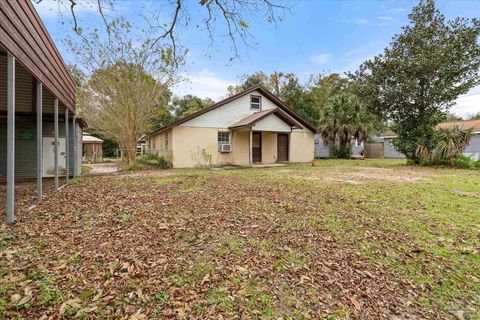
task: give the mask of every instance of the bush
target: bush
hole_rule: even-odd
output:
[[[463,156],[463,155],[456,158],[451,161],[451,164],[453,167],[467,169],[473,168],[473,163],[476,161],[474,161],[469,157]]]
[[[332,158],[337,158],[346,159],[350,159],[352,154],[352,151],[350,146],[346,146],[344,147],[335,145],[331,145],[329,149],[331,159]]]
[[[138,171],[142,169],[142,167],[138,164],[140,163],[135,162],[133,163],[132,164],[128,166],[128,171]]]
[[[419,164],[423,166],[429,166],[433,165],[438,166],[443,166],[456,168],[463,169],[480,169],[480,160],[474,160],[468,156],[460,155],[455,158],[450,160],[444,159],[439,159],[434,162],[430,161],[426,159],[420,159]],[[417,164],[410,160],[406,164],[412,165]]]
[[[146,154],[144,155],[139,157],[138,160],[146,163],[159,166],[161,168],[165,169],[170,168],[172,167],[171,162],[166,159],[162,156],[159,156],[155,154]]]
[[[415,152],[417,161],[419,164],[426,165],[453,165],[457,163],[459,167],[466,166],[470,166],[473,160],[467,157],[464,157],[462,153],[468,145],[472,136],[472,129],[463,129],[458,126],[455,126],[451,129],[445,129],[441,128],[434,131],[431,139],[425,143],[417,145]]]

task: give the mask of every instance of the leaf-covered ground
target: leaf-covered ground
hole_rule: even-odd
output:
[[[371,319],[476,318],[480,307],[480,173],[472,171],[405,167],[401,161],[329,161],[319,161],[319,167],[300,165],[273,168],[225,170],[155,170],[111,176],[81,178],[44,200],[39,207],[31,211],[19,209],[17,222],[11,225],[0,224],[0,318],[56,319],[60,318],[207,319],[231,318],[300,319]]]

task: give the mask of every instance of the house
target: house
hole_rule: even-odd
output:
[[[6,200],[7,222],[14,222],[15,190],[15,182],[19,179],[36,178],[37,203],[42,199],[42,177],[53,177],[55,190],[59,190],[59,178],[62,174],[68,178],[81,173],[81,128],[76,118],[75,83],[39,16],[30,1],[0,1],[0,180],[6,180]]]
[[[326,158],[330,157],[330,145],[323,140],[321,134],[319,134],[319,133],[315,135],[315,158]],[[352,156],[363,156],[364,150],[364,142],[359,142],[357,139],[353,140],[351,144],[352,152]]]
[[[467,120],[465,121],[450,121],[441,123],[436,127],[446,129],[451,129],[455,126],[465,129],[473,129],[473,134],[470,143],[464,151],[463,154],[470,157],[475,160],[480,159],[480,120]],[[396,150],[392,143],[392,139],[396,137],[396,134],[392,130],[388,130],[382,134],[384,145],[384,152],[385,158],[404,158],[405,156],[401,153]]]
[[[103,140],[84,132],[82,138],[82,162],[90,162],[97,163],[103,161]]]
[[[225,165],[247,166],[257,164],[268,164],[290,162],[311,162],[314,158],[314,139],[317,129],[277,97],[262,86],[257,85],[194,113],[181,118],[151,134],[147,139],[147,152],[163,156],[171,161],[174,168]]]

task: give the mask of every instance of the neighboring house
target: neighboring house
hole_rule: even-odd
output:
[[[81,127],[76,119],[75,82],[36,11],[30,1],[0,1],[0,176],[0,180],[7,180],[7,222],[14,222],[15,183],[18,179],[37,178],[37,203],[42,199],[42,177],[53,176],[56,191],[59,187],[59,176],[68,173],[67,178],[81,173]]]
[[[98,163],[103,161],[103,140],[99,138],[92,136],[87,133],[83,133],[82,142],[83,145],[82,150],[83,150],[82,154],[82,158],[83,162],[89,162]]]
[[[147,140],[147,147],[149,152],[165,157],[172,162],[174,168],[219,165],[235,165],[244,166],[256,164],[270,164],[282,162],[308,162],[314,160],[314,137],[317,129],[264,87],[257,85],[240,93],[223,100],[211,106],[177,120],[171,124],[158,130],[149,136]]]
[[[326,144],[323,139],[321,134],[316,134],[315,137],[315,157],[318,158],[326,158],[330,157],[330,146],[327,142]],[[351,144],[352,152],[352,156],[363,156],[364,146],[364,142],[359,143],[357,139],[353,140]]]
[[[137,156],[141,156],[143,155],[147,152],[146,141],[146,135],[143,135],[137,142],[137,147],[136,154]]]
[[[465,150],[464,150],[463,154],[472,158],[475,160],[480,159],[480,120],[467,120],[465,121],[450,121],[441,123],[437,126],[438,128],[451,129],[455,126],[465,129],[473,129],[473,135],[469,144]],[[405,156],[401,153],[396,150],[392,143],[392,139],[396,137],[396,135],[392,130],[387,130],[382,136],[384,143],[384,152],[385,158],[404,158]]]

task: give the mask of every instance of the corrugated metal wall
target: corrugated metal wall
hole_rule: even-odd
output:
[[[322,138],[321,134],[317,134],[316,133],[315,138],[318,142],[319,143],[315,143],[315,157],[318,158],[326,158],[330,156],[330,146],[325,144],[322,139]],[[355,145],[355,141],[353,141],[352,144],[352,155],[356,156],[360,156],[362,153],[364,149],[363,145],[359,145],[357,146]]]
[[[39,80],[64,103],[68,105],[71,111],[75,111],[75,82],[69,73],[67,68],[39,16],[36,12],[31,1],[23,0],[2,0],[0,3],[0,42],[3,49],[10,52],[16,57],[17,61],[21,62],[32,75]]]
[[[392,138],[384,138],[384,157],[387,158],[405,158],[405,155],[401,153],[396,150],[392,143]]]
[[[15,141],[15,178],[21,179],[26,178],[36,178],[36,119],[32,117],[20,117],[16,116]],[[6,122],[0,122],[0,179],[6,177],[7,165],[7,126]],[[77,142],[77,162],[76,173],[78,176],[81,172],[81,152],[82,148],[81,141],[81,129],[77,122],[76,126]],[[73,174],[74,153],[73,138],[73,128],[70,124],[69,130],[70,134],[69,139],[69,172]],[[54,122],[43,122],[43,137],[54,137]],[[59,122],[59,138],[65,138],[65,132],[64,121]]]
[[[15,86],[16,112],[34,112],[34,102],[33,87],[34,79],[23,66],[16,62],[15,73],[16,81]],[[7,56],[4,54],[0,54],[0,75],[2,75],[0,78],[0,111],[7,111]]]
[[[464,151],[464,155],[469,156],[475,159],[475,160],[480,158],[480,134],[474,134],[471,139],[470,143]],[[401,153],[396,150],[392,143],[392,138],[384,138],[384,154],[385,158],[405,158],[405,156]]]
[[[480,134],[475,134],[472,138],[469,145],[466,149],[465,152],[477,153],[480,152]]]
[[[71,124],[69,127],[69,170],[70,174],[74,174],[79,175],[81,174],[82,157],[82,132],[80,127],[77,122],[75,128]],[[74,173],[74,152],[77,153],[76,157],[77,161]],[[77,144],[76,148],[74,150],[74,134],[76,134],[76,138]]]
[[[17,62],[16,64],[15,87],[16,92],[15,96],[16,102],[16,112],[21,112],[28,113],[35,112],[35,80],[21,64]],[[0,111],[7,111],[7,58],[6,54],[0,54]],[[54,95],[47,89],[43,86],[43,114],[53,114],[54,110]],[[59,106],[59,113],[63,113],[65,106],[60,103]]]

